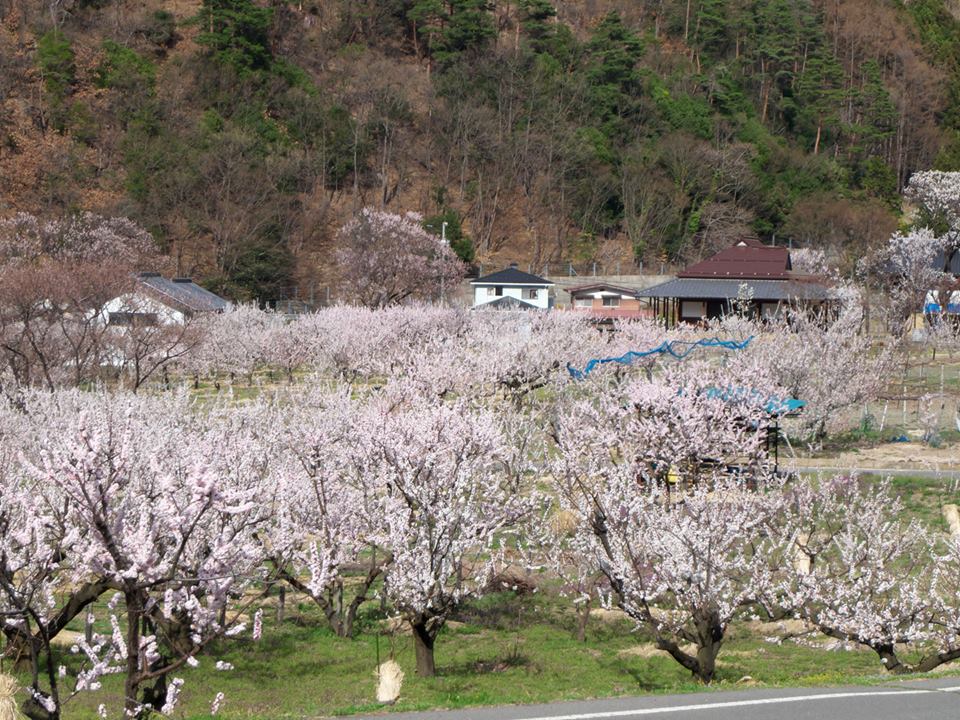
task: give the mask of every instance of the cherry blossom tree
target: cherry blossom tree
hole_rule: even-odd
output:
[[[389,339],[393,334],[386,320],[388,316],[385,310],[376,312],[364,307],[336,306],[321,311],[307,321],[315,338],[316,355],[314,361],[317,370],[333,375],[336,379],[350,384],[363,380],[371,379],[389,363],[397,349]]]
[[[940,298],[947,298],[956,287],[951,277],[943,272],[942,260],[952,252],[960,250],[960,172],[920,171],[912,175],[905,190],[905,197],[917,206],[918,212],[912,229],[905,233],[895,233],[886,247],[863,264],[868,273],[874,273],[882,280],[882,288],[889,296],[890,325],[897,327],[909,316],[921,309],[928,292],[937,292]]]
[[[143,385],[161,373],[166,377],[170,366],[192,353],[202,341],[201,329],[195,317],[186,317],[183,322],[171,323],[135,322],[118,327],[107,326],[109,331],[105,360],[114,367],[122,384],[136,393]]]
[[[310,364],[316,356],[316,335],[312,331],[310,320],[314,316],[307,316],[288,321],[282,314],[271,312],[263,328],[264,334],[261,344],[264,361],[270,367],[282,370],[288,382],[293,382],[295,373]]]
[[[284,448],[283,456],[274,460],[282,466],[275,513],[267,533],[267,552],[280,577],[294,588],[308,596],[320,607],[334,632],[341,637],[351,637],[359,608],[370,596],[374,586],[391,560],[390,553],[378,545],[378,534],[385,523],[381,493],[367,473],[368,439],[359,432],[364,428],[358,417],[363,414],[364,400],[350,397],[349,392],[314,391],[291,407],[285,407],[282,418],[276,418],[276,425],[282,432],[276,443]],[[352,577],[349,572],[358,569],[361,577]]]
[[[0,446],[0,458],[4,480],[0,487],[0,623],[7,640],[6,656],[17,666],[29,668],[31,679],[29,689],[31,695],[25,704],[34,716],[59,718],[60,689],[50,640],[62,629],[61,618],[65,611],[50,616],[52,599],[61,593],[67,594],[74,603],[83,606],[85,598],[95,599],[105,588],[86,593],[81,589],[68,589],[64,584],[59,570],[64,548],[68,544],[67,529],[61,524],[37,523],[35,496],[39,493],[35,483],[17,471],[17,460],[13,443],[5,442]],[[8,425],[14,413],[2,413],[3,430],[12,430],[15,435],[22,435]]]
[[[97,379],[109,349],[110,331],[99,315],[104,302],[132,290],[134,269],[159,262],[156,248],[150,234],[125,218],[104,218],[86,213],[64,219],[43,221],[22,213],[0,223],[0,356],[16,381],[23,384],[41,384],[49,389],[62,385],[77,385]]]
[[[784,504],[784,522],[775,528],[788,554],[804,557],[806,562],[780,565],[776,587],[780,596],[773,602],[833,639],[874,650],[887,671],[899,674],[928,671],[960,657],[960,614],[957,597],[960,564],[956,539],[951,537],[945,548],[915,520],[903,520],[903,504],[891,491],[890,482],[864,484],[855,475],[820,478],[817,483],[802,481],[792,487]],[[903,659],[904,647],[922,654],[913,664]]]
[[[232,378],[239,375],[251,378],[254,372],[265,360],[265,340],[272,316],[251,304],[235,306],[227,312],[207,315],[198,319],[196,329],[201,339],[197,348],[186,356],[183,363],[186,369],[198,375],[208,375],[215,376],[224,372]]]
[[[960,172],[936,171],[916,171],[911,177],[905,190],[906,197],[919,206],[926,217],[921,218],[926,224],[945,226],[947,233],[947,242],[955,247],[960,238],[960,176]]]
[[[862,313],[858,305],[852,303],[845,306],[834,321],[799,311],[787,313],[779,324],[754,325],[755,340],[744,350],[730,355],[726,361],[732,367],[747,365],[760,368],[784,391],[784,395],[806,402],[797,423],[784,424],[785,431],[792,431],[795,425],[800,436],[815,442],[820,442],[843,411],[875,399],[885,386],[896,359],[893,348],[888,343],[877,343],[875,338],[861,331]]]
[[[913,314],[922,310],[925,297],[929,291],[943,284],[945,274],[936,261],[948,247],[948,238],[937,235],[930,228],[918,228],[905,233],[896,233],[874,261],[877,268],[877,274],[883,281],[883,287],[889,299],[889,326],[895,331],[902,327],[905,320]]]
[[[394,391],[371,405],[363,431],[371,446],[364,472],[381,490],[385,524],[377,543],[390,550],[393,559],[386,571],[385,593],[412,628],[418,673],[427,677],[435,674],[434,645],[450,613],[467,598],[483,594],[502,559],[505,537],[529,510],[529,504],[516,493],[515,480],[505,473],[498,460],[506,442],[491,412],[471,409],[462,403],[441,403]]]
[[[821,276],[825,277],[831,274],[831,269],[828,264],[825,253],[822,249],[814,248],[798,248],[790,251],[790,257],[792,269],[795,273]]]
[[[698,361],[667,368],[655,377],[637,377],[619,392],[575,399],[558,413],[554,428],[556,451],[548,462],[554,490],[574,529],[555,539],[606,576],[613,591],[613,601],[639,625],[653,633],[656,644],[705,683],[714,678],[717,657],[730,622],[749,608],[769,581],[765,554],[770,525],[774,521],[776,492],[748,492],[732,466],[741,467],[752,485],[777,487],[762,455],[768,391],[758,387],[743,393],[736,390],[743,379]]]
[[[398,371],[420,383],[426,392],[432,392],[440,396],[465,396],[507,404],[513,412],[542,414],[549,408],[543,403],[553,395],[547,388],[561,386],[570,380],[566,363],[583,366],[590,358],[605,355],[607,340],[584,316],[573,313],[533,313],[484,310],[470,313],[462,325],[457,325],[453,334],[441,331],[432,335],[419,352],[408,356],[408,365]]]
[[[450,248],[422,227],[420,216],[414,213],[401,215],[365,208],[352,220],[342,227],[338,235],[339,248],[337,261],[341,276],[343,299],[374,308],[386,307],[412,297],[432,300],[439,298],[445,287],[451,291],[464,274],[466,268]]]
[[[99,580],[116,593],[109,607],[113,634],[76,642],[78,651],[88,660],[76,679],[76,691],[97,689],[100,676],[117,671],[125,674],[124,707],[128,715],[141,715],[151,708],[170,707],[180,685],[166,682],[170,673],[187,663],[195,664],[197,653],[216,637],[228,632],[234,620],[221,617],[230,599],[261,575],[262,553],[252,531],[266,519],[260,503],[267,466],[258,460],[255,440],[240,416],[225,424],[212,416],[198,418],[185,410],[182,400],[146,401],[124,394],[95,397],[65,424],[64,431],[45,439],[36,460],[24,466],[39,488],[39,512],[70,529],[69,567],[64,567],[65,579],[75,585]]]
[[[123,217],[106,218],[87,212],[60,219],[43,220],[27,213],[19,213],[8,219],[0,219],[0,261],[4,264],[26,264],[42,258],[96,263],[109,261],[137,268],[159,261],[158,249],[151,235],[133,221]]]

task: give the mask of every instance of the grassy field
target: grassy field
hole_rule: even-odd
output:
[[[375,618],[367,615],[361,633],[354,639],[339,639],[323,626],[315,610],[307,603],[289,605],[286,621],[279,627],[267,617],[263,639],[258,644],[248,639],[231,641],[213,655],[236,665],[235,671],[216,672],[213,658],[203,658],[199,667],[178,674],[187,681],[178,715],[188,718],[209,717],[209,704],[219,690],[226,696],[220,718],[304,718],[361,713],[523,703],[636,694],[692,692],[705,689],[669,657],[653,649],[648,636],[633,631],[631,623],[611,612],[591,618],[585,643],[575,640],[574,615],[560,598],[536,594],[499,594],[467,606],[450,628],[445,629],[437,642],[438,677],[425,679],[415,676],[412,642],[408,635],[385,633]],[[758,686],[825,685],[888,680],[873,653],[769,643],[763,638],[770,628],[753,626],[735,630],[721,652],[718,679],[711,689]],[[406,672],[401,699],[388,709],[374,703],[378,648],[381,660],[393,655]],[[94,718],[99,702],[119,703],[119,678],[111,678],[100,691],[75,697],[67,708],[66,718]]]
[[[438,677],[426,679],[415,676],[411,636],[387,622],[377,602],[363,608],[355,639],[340,639],[328,630],[317,607],[296,595],[288,595],[284,622],[275,621],[275,597],[264,598],[265,626],[262,640],[254,643],[248,636],[225,641],[195,667],[175,673],[186,680],[177,718],[210,717],[210,704],[217,692],[226,694],[218,717],[269,720],[495,704],[529,703],[635,694],[705,691],[672,658],[655,650],[650,639],[619,613],[599,610],[590,619],[584,643],[576,641],[576,618],[569,601],[544,586],[541,591],[527,594],[499,593],[464,606],[437,642]],[[889,680],[873,652],[832,647],[825,639],[804,644],[768,642],[779,628],[757,622],[733,626],[720,656],[717,681],[708,690],[736,687],[878,683]],[[957,489],[940,480],[900,477],[893,480],[894,490],[903,500],[907,514],[939,530],[947,530],[939,509],[944,502],[957,502]],[[102,690],[77,696],[68,703],[64,718],[94,719],[100,702],[116,708],[120,703],[120,677],[107,677]],[[406,674],[400,701],[388,709],[375,703],[376,663],[394,656]],[[110,632],[102,606],[97,613],[99,632]],[[233,663],[233,671],[215,671],[216,659]],[[76,660],[64,648],[60,662],[72,668]],[[80,620],[69,629],[82,633]],[[878,478],[867,476],[863,482],[876,482]]]

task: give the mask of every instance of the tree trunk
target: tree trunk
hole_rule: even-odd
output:
[[[698,668],[697,675],[699,680],[708,685],[714,678],[716,667],[716,658],[719,652],[721,642],[712,642],[697,648],[697,662]]]
[[[586,642],[586,631],[590,615],[591,605],[591,601],[586,601],[578,608],[577,637],[577,641],[582,643]]]
[[[423,677],[432,677],[436,675],[435,668],[434,648],[436,633],[427,628],[427,622],[411,623],[413,635],[416,659],[416,673]]]
[[[916,673],[929,672],[944,664],[957,659],[960,655],[960,648],[952,648],[934,655],[922,657],[917,663],[909,665],[900,661],[893,644],[875,645],[873,648],[883,663],[886,670],[892,674],[900,675]]]
[[[125,672],[124,695],[124,708],[128,717],[137,717],[136,709],[139,705],[139,694],[140,674],[139,659],[140,637],[140,624],[143,611],[142,599],[138,591],[133,590],[125,593],[125,604],[127,612],[127,635],[126,639],[127,653]]]
[[[6,645],[2,653],[0,653],[0,658],[11,661],[13,670],[18,671],[26,671],[32,667],[32,659],[40,650],[40,640],[29,633],[25,632],[17,626],[11,625],[5,625],[2,632],[6,637]]]
[[[284,621],[285,610],[286,592],[285,586],[281,584],[279,587],[278,596],[278,600],[276,610],[276,623],[281,626]]]

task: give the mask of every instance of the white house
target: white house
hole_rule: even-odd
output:
[[[939,254],[933,262],[933,268],[953,278],[953,287],[949,287],[950,283],[945,283],[945,287],[928,291],[925,297],[923,311],[924,316],[928,322],[934,322],[940,319],[948,318],[954,321],[960,320],[960,248],[955,248]],[[941,290],[945,299],[946,303],[941,302]]]
[[[533,309],[547,309],[551,308],[550,290],[554,283],[518,269],[515,262],[508,268],[477,279],[471,282],[474,289],[474,307],[488,306]]]
[[[189,317],[208,312],[222,312],[230,308],[231,304],[226,300],[198,285],[188,278],[165,279],[158,273],[144,272],[137,275],[135,288],[131,291],[108,301],[101,310],[105,321],[112,325],[134,325],[183,324]]]
[[[924,314],[930,318],[938,317],[943,313],[955,316],[960,315],[960,290],[943,293],[947,298],[947,306],[945,309],[940,301],[940,291],[936,290],[932,290],[927,292],[924,305]]]

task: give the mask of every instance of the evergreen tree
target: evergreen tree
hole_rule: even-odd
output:
[[[37,52],[38,62],[46,88],[55,103],[60,104],[71,90],[75,79],[76,70],[75,63],[75,55],[69,39],[59,30],[52,30],[41,36],[37,44]]]
[[[468,264],[472,263],[475,258],[475,250],[472,239],[464,232],[459,213],[453,208],[444,207],[440,213],[424,219],[423,224],[425,229],[437,236],[445,236],[447,242],[456,255],[463,261]]]
[[[419,37],[426,40],[426,48],[422,50],[443,65],[454,61],[460,54],[480,47],[496,36],[490,0],[415,0],[407,15],[414,24]]]
[[[612,12],[603,19],[594,32],[587,45],[587,63],[585,75],[592,101],[593,110],[600,122],[601,128],[608,138],[626,133],[625,118],[635,114],[642,88],[641,78],[637,65],[644,47],[638,36],[627,27],[618,13]]]
[[[729,0],[701,0],[690,40],[690,44],[698,50],[699,54],[713,60],[721,59],[729,52],[731,44],[735,41],[735,17],[731,16]]]
[[[204,0],[198,18],[201,28],[196,42],[208,48],[217,61],[232,68],[241,76],[254,71],[270,69],[273,59],[268,35],[272,22],[273,10],[258,5],[251,0]]]
[[[531,46],[537,53],[548,52],[551,48],[551,42],[555,35],[555,25],[553,21],[556,17],[557,11],[550,0],[520,0],[520,21],[523,31],[530,40]]]

